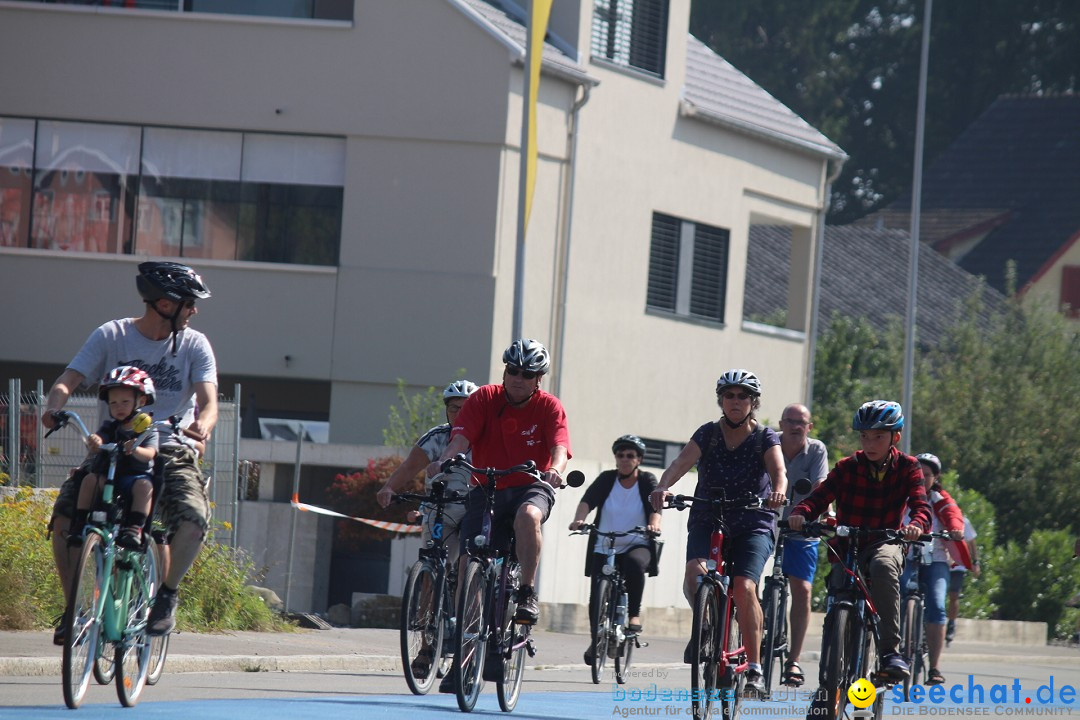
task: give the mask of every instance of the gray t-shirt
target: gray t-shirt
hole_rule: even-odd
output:
[[[809,478],[813,490],[824,480],[828,473],[827,452],[826,446],[819,440],[812,438],[807,438],[807,443],[802,452],[790,460],[785,457],[785,461],[788,484],[789,504],[783,509],[783,519],[787,518],[794,506],[807,497],[809,493],[805,494],[798,494],[794,489],[796,481],[802,478]]]
[[[216,361],[210,344],[205,335],[190,328],[182,329],[177,336],[177,355],[172,355],[173,340],[171,334],[163,340],[151,340],[138,331],[132,318],[109,321],[93,331],[75,357],[67,367],[85,376],[84,388],[95,387],[109,370],[122,365],[131,365],[146,371],[155,384],[155,403],[147,408],[158,422],[174,415],[182,416],[181,425],[187,427],[194,419],[195,398],[193,384],[203,382],[217,383]],[[109,418],[106,403],[101,403],[99,417]],[[175,444],[175,440],[162,436],[161,445]]]

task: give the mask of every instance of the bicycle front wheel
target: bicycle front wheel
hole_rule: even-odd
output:
[[[609,639],[612,626],[612,608],[614,607],[613,586],[607,578],[601,578],[596,584],[594,599],[594,611],[595,623],[592,639],[592,652],[591,675],[593,684],[601,684],[603,671],[607,659],[609,644]]]
[[[783,627],[785,612],[785,607],[780,587],[767,580],[766,596],[762,606],[764,619],[761,650],[760,654],[765,694],[766,699],[770,696],[777,676],[778,669],[782,667],[784,658],[783,645]]]
[[[115,676],[115,645],[103,638],[99,638],[99,650],[93,666],[93,676],[96,682],[100,685],[107,685],[111,683]]]
[[[458,640],[456,652],[455,693],[459,709],[464,712],[471,712],[483,687],[483,671],[486,655],[488,634],[487,625],[488,570],[480,560],[469,560],[461,586],[458,615]]]
[[[871,627],[866,627],[863,632],[862,658],[859,677],[869,679],[875,687],[880,685],[877,676],[877,669],[879,661],[879,652],[876,640]],[[885,689],[882,685],[876,695],[875,701],[869,708],[873,713],[874,720],[881,720],[883,715]]]
[[[411,569],[403,592],[400,635],[400,647],[403,670],[408,687],[413,694],[424,695],[430,690],[436,676],[437,665],[441,657],[443,638],[442,614],[438,605],[438,580],[434,569],[427,562],[419,561]]]
[[[84,698],[98,650],[98,641],[101,627],[98,600],[101,596],[104,579],[104,557],[100,536],[95,533],[88,533],[76,564],[69,604],[64,617],[66,632],[62,663],[62,679],[65,704],[72,709],[78,708]]]
[[[513,712],[519,698],[525,666],[526,644],[529,638],[530,626],[516,623],[513,619],[517,606],[512,599],[517,588],[516,575],[514,580],[507,589],[506,607],[503,637],[504,646],[499,648],[503,655],[499,680],[496,686],[499,705],[504,712]]]
[[[695,718],[708,718],[717,693],[717,661],[720,651],[718,602],[713,584],[706,581],[699,584],[696,595],[693,614],[691,642],[691,696],[693,713]]]
[[[732,600],[730,596],[724,594],[718,602],[718,617],[721,622],[717,637],[720,642],[726,634],[727,638],[726,649],[731,657],[727,668],[723,675],[717,678],[718,695],[721,706],[721,717],[725,720],[735,720],[741,708],[741,703],[745,681],[745,673],[736,673],[733,666],[746,662],[745,652],[735,655],[735,651],[743,645],[741,631],[737,621],[737,609],[731,606]]]
[[[847,700],[849,651],[851,611],[851,607],[838,605],[833,607],[826,619],[826,625],[828,629],[822,651],[822,683],[811,709],[814,718],[818,720],[835,720],[842,717]]]
[[[118,697],[123,707],[135,707],[145,685],[149,669],[151,652],[150,641],[146,634],[146,626],[153,598],[149,586],[149,578],[138,568],[145,567],[147,560],[137,551],[122,552],[115,565],[114,588],[116,592],[123,592],[127,596],[126,623],[121,640],[115,644],[116,687]]]
[[[920,642],[918,633],[920,629],[917,617],[921,611],[920,604],[917,598],[913,596],[904,599],[901,616],[900,653],[908,663],[911,671],[903,681],[903,694],[905,702],[910,702],[910,689],[915,679],[915,657],[920,654],[919,648]]]
[[[150,661],[146,681],[147,685],[155,685],[162,675],[167,654],[170,634],[150,637]],[[151,536],[148,541],[144,571],[150,580],[150,596],[154,598],[163,580],[162,563],[161,558],[162,548]]]

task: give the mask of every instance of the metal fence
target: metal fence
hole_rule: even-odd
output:
[[[86,456],[86,447],[78,432],[65,429],[46,438],[40,419],[46,400],[42,381],[38,381],[33,392],[23,392],[20,379],[9,379],[7,394],[0,394],[0,486],[59,487],[73,468],[78,466]],[[240,384],[234,386],[232,400],[220,395],[218,421],[202,462],[204,475],[210,478],[208,492],[214,507],[214,531],[217,541],[235,547],[240,501],[245,499],[250,468],[239,463],[240,409]],[[64,408],[77,412],[91,429],[97,428],[99,413],[99,402],[96,393],[74,393]]]

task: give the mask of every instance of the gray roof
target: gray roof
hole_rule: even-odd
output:
[[[683,95],[684,113],[722,125],[736,131],[775,141],[834,159],[846,159],[847,155],[841,148],[696,38],[689,36],[685,86]]]
[[[865,318],[877,330],[885,330],[892,319],[906,316],[909,233],[903,230],[879,229],[847,225],[826,227],[819,301],[819,335],[827,330],[834,313],[854,318]],[[980,280],[924,244],[919,252],[919,280],[916,324],[918,341],[923,344],[937,344],[958,315],[961,305],[980,284]],[[791,240],[789,227],[755,225],[750,227],[744,306],[744,317],[749,320],[764,317],[787,307],[787,293]],[[987,328],[992,315],[1003,308],[1004,296],[983,284],[982,324]]]
[[[451,0],[451,5],[458,7],[471,19],[490,32],[507,46],[514,56],[515,61],[524,62],[527,41],[526,30],[521,19],[509,13],[495,0]],[[550,42],[546,41],[543,48],[543,56],[542,69],[548,72],[578,83],[599,84],[574,58],[563,52]]]

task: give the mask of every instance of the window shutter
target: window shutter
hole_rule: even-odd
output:
[[[690,302],[690,314],[701,317],[723,322],[725,298],[729,231],[702,225],[695,225],[694,260]]]
[[[1067,265],[1062,267],[1060,302],[1063,311],[1067,317],[1080,318],[1080,265]]]
[[[678,277],[679,244],[681,221],[676,218],[658,213],[654,213],[652,223],[647,302],[648,307],[674,312],[676,308],[676,297]]]
[[[657,77],[664,77],[668,10],[668,0],[594,0],[592,34],[592,53],[594,57],[602,58],[619,65],[631,67]]]

